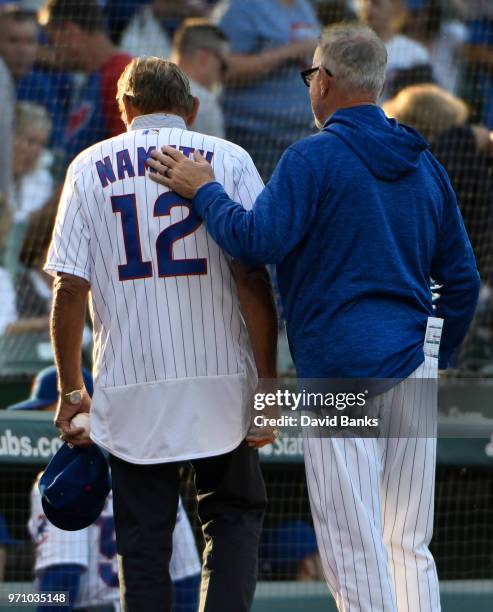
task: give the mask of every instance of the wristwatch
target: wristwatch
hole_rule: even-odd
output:
[[[81,403],[83,395],[84,387],[80,389],[74,390],[70,392],[63,395],[65,401],[73,405],[77,405]]]

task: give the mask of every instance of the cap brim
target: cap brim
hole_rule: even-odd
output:
[[[68,512],[67,509],[57,509],[53,507],[45,497],[41,498],[44,513],[47,518],[54,526],[67,531],[75,531],[83,529],[91,525],[97,520],[103,509],[106,499],[105,497],[102,504],[91,509],[91,511],[85,514],[77,514],[72,512]]]
[[[10,411],[17,410],[38,410],[46,407],[54,403],[54,402],[50,400],[34,399],[30,399],[22,402],[17,403],[6,408]]]
[[[41,496],[42,505],[47,518],[54,526],[67,531],[74,531],[84,529],[96,521],[103,510],[106,499],[111,487],[109,476],[109,469],[105,457],[97,445],[92,445],[86,448],[71,447],[65,442],[55,454],[39,479],[38,486]],[[49,487],[51,482],[59,478],[64,469],[73,461],[82,456],[89,457],[101,467],[103,479],[101,485],[100,493],[84,511],[80,511],[80,507],[56,507],[49,499],[44,490]]]

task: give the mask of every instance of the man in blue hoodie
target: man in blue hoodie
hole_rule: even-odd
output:
[[[342,379],[387,379],[387,390],[372,401],[398,425],[390,437],[308,437],[304,442],[306,471],[312,511],[326,579],[340,610],[409,612],[441,610],[436,566],[428,547],[432,535],[436,448],[437,388],[424,383],[436,379],[438,367],[445,368],[467,332],[477,302],[479,280],[474,257],[448,177],[417,132],[389,120],[376,104],[385,79],[386,47],[373,31],[363,26],[342,24],[326,30],[315,53],[312,68],[301,75],[309,88],[312,109],[320,132],[287,148],[273,175],[249,212],[230,199],[214,178],[209,165],[196,154],[196,163],[170,148],[152,154],[153,179],[190,199],[215,240],[235,258],[253,264],[276,263],[291,349],[299,378]],[[437,299],[433,305],[429,279],[435,280]],[[415,424],[424,424],[425,435],[412,434]]]

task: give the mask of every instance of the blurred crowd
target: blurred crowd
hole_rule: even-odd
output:
[[[294,141],[315,132],[307,92],[298,72],[309,65],[321,29],[338,21],[359,20],[373,28],[386,43],[389,56],[387,78],[381,101],[387,115],[420,131],[449,172],[477,258],[483,286],[477,320],[460,358],[468,371],[493,374],[491,291],[493,280],[493,137],[493,3],[488,0],[156,0],[22,0],[9,4],[0,0],[0,259],[0,376],[38,361],[31,340],[47,339],[52,281],[42,270],[63,178],[68,164],[83,148],[124,131],[115,98],[116,81],[132,55],[159,55],[176,61],[189,76],[192,93],[200,99],[200,110],[192,130],[227,138],[249,150],[264,180],[268,180],[281,154]],[[86,346],[90,347],[90,333],[86,333]]]

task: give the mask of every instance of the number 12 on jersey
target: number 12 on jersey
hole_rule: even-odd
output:
[[[175,259],[173,255],[173,246],[176,241],[194,233],[200,226],[202,222],[194,212],[189,201],[182,198],[174,192],[168,192],[159,196],[155,202],[153,212],[154,217],[169,216],[173,207],[183,207],[188,209],[188,215],[182,220],[172,224],[159,233],[156,242],[158,277],[201,275],[207,274],[207,258]],[[118,266],[119,281],[125,281],[153,277],[152,261],[143,261],[139,228],[136,198],[135,194],[111,196],[112,211],[116,214],[120,214],[126,257],[126,263]]]

